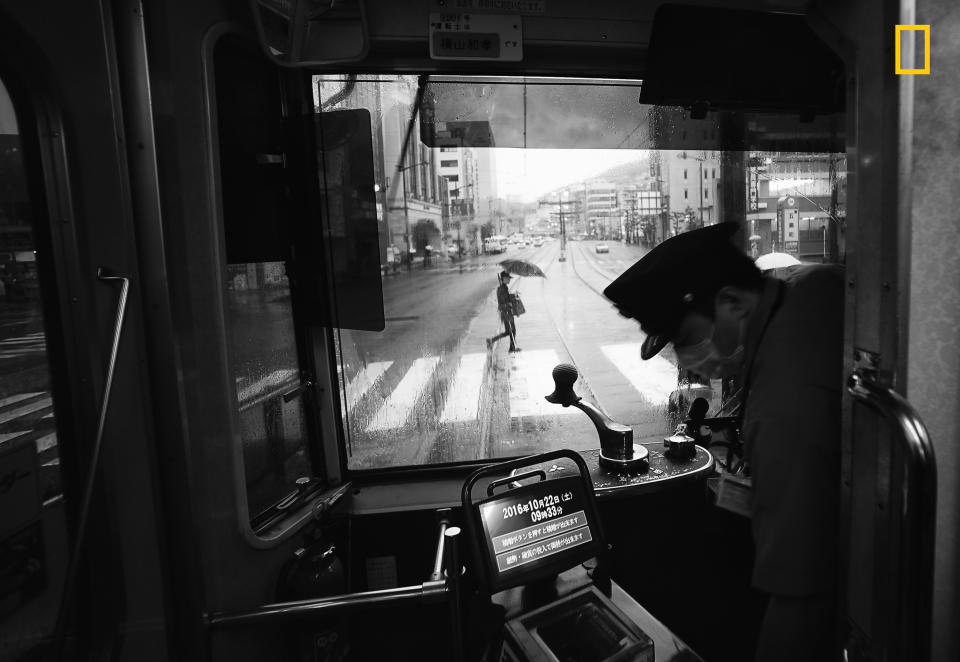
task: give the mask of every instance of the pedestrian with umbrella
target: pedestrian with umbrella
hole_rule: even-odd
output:
[[[513,259],[501,260],[500,264],[506,273],[521,276],[531,277],[532,276],[546,278],[545,273],[537,265],[525,260]]]
[[[493,343],[501,338],[509,336],[511,342],[509,351],[514,353],[521,350],[516,344],[516,334],[515,317],[524,313],[525,309],[518,294],[509,292],[508,286],[512,275],[546,277],[544,272],[536,265],[524,260],[508,259],[500,262],[504,270],[499,274],[499,284],[497,291],[498,310],[504,327],[504,332],[486,340],[488,349],[493,348]]]
[[[504,327],[504,331],[493,337],[486,340],[487,349],[492,349],[494,343],[501,338],[510,337],[510,343],[509,352],[516,352],[521,350],[516,344],[515,310],[513,297],[508,288],[511,278],[511,274],[505,270],[498,275],[499,284],[497,290],[497,300],[500,317]]]

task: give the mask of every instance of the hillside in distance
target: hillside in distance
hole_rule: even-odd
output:
[[[649,161],[645,158],[634,162],[617,165],[599,173],[590,179],[607,181],[617,184],[639,184],[649,179]]]

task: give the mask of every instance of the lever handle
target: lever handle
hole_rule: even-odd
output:
[[[552,375],[555,385],[555,390],[544,398],[549,402],[565,406],[569,406],[581,400],[576,394],[573,389],[573,385],[576,381],[578,377],[578,371],[573,365],[567,364],[559,364],[552,370]]]
[[[567,407],[574,406],[584,412],[594,424],[599,437],[602,455],[611,458],[631,460],[634,450],[632,428],[614,421],[596,407],[588,402],[581,402],[581,397],[574,392],[573,386],[579,375],[576,368],[569,364],[558,364],[552,372],[556,390],[544,398],[549,402]]]

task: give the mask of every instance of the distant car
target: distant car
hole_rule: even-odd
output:
[[[543,242],[544,243],[542,239],[538,239],[533,242],[534,247],[539,247],[543,246]]]
[[[607,244],[603,243],[600,243],[595,246],[595,251],[597,254],[604,253],[609,253],[609,248]]]

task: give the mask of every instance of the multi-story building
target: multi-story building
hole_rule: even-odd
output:
[[[619,236],[620,220],[618,202],[618,189],[616,184],[603,181],[590,181],[584,183],[585,212],[587,232],[590,236],[601,239],[613,238]]]
[[[459,147],[429,148],[420,141],[420,115],[414,115],[410,141],[401,161],[401,151],[411,118],[410,107],[416,89],[414,80],[399,79],[383,84],[353,84],[344,77],[321,79],[317,86],[316,102],[321,111],[362,108],[370,112],[375,182],[377,192],[377,214],[380,227],[381,258],[385,261],[387,245],[394,245],[402,255],[423,254],[428,245],[436,251],[444,250],[444,242],[450,239],[450,218],[468,217],[472,217],[475,207],[477,168],[470,157],[465,155],[471,150]]]
[[[695,227],[714,224],[720,221],[719,179],[720,173],[720,153],[715,151],[696,151],[660,150],[651,153],[651,171],[657,184],[656,188],[666,201],[669,224],[660,240]]]
[[[636,192],[636,199],[638,223],[637,230],[639,235],[640,243],[650,246],[654,245],[662,241],[668,228],[668,220],[666,202],[659,190],[642,190]]]
[[[656,242],[690,229],[720,222],[722,206],[720,196],[721,163],[718,139],[719,131],[710,120],[690,118],[687,110],[661,107],[650,113],[650,135],[656,136],[655,149],[650,154],[650,171],[655,184],[650,188],[659,192],[666,207],[663,227],[656,228]]]
[[[481,209],[479,202],[479,191],[482,181],[485,187],[490,187],[485,178],[481,177],[478,154],[489,150],[476,150],[464,147],[440,147],[435,150],[439,168],[439,178],[444,183],[445,215],[443,242],[448,245],[452,243],[460,253],[477,251],[479,246],[479,228],[478,213]]]
[[[836,253],[838,241],[842,240],[840,224],[845,216],[845,156],[839,155],[806,153],[752,152],[748,159],[748,198],[747,219],[750,225],[753,251],[758,255],[773,251],[792,253],[802,259],[822,259]]]
[[[639,243],[640,233],[639,201],[638,194],[640,186],[636,184],[627,184],[619,187],[617,192],[618,196],[619,223],[618,236],[628,243]]]

